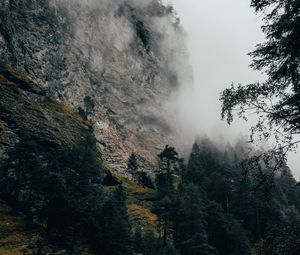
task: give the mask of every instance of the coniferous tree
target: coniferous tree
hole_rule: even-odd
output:
[[[142,170],[138,172],[138,181],[143,187],[147,187],[151,189],[154,189],[155,188],[152,181],[151,177],[145,172]]]
[[[297,210],[292,207],[285,210],[282,220],[275,225],[267,232],[265,237],[256,244],[251,254],[254,255],[296,255],[300,253],[300,216]]]
[[[247,255],[249,251],[248,243],[248,239],[245,231],[238,221],[234,217],[232,214],[229,214],[224,211],[220,204],[213,202],[209,202],[205,211],[207,215],[206,219],[208,228],[207,228],[209,239],[209,244],[215,248],[219,252],[216,254],[225,255]]]
[[[179,227],[177,230],[179,236],[183,234],[190,243],[183,248],[180,249],[182,254],[247,254],[248,242],[245,231],[232,214],[228,213],[231,209],[232,194],[234,190],[233,183],[233,177],[229,162],[225,162],[223,154],[218,151],[208,139],[204,141],[199,141],[194,144],[188,164],[182,176],[181,192],[178,194],[182,202],[183,206],[178,206],[180,215],[178,219],[183,221],[181,225],[186,226],[184,231],[180,230],[180,225],[174,224]],[[192,243],[195,238],[199,238],[197,242]]]
[[[138,159],[136,155],[137,154],[132,153],[129,158],[127,164],[127,168],[129,172],[130,172],[132,176],[138,183],[144,187],[148,187],[149,188],[154,189],[154,185],[153,184],[150,176],[142,169],[140,171],[139,166]]]
[[[132,153],[129,158],[128,160],[127,167],[127,168],[134,178],[135,177],[136,177],[138,170],[139,167],[138,162],[137,156],[133,153]]]
[[[215,249],[208,244],[208,236],[206,231],[207,227],[205,208],[205,204],[203,196],[203,192],[195,185],[191,183],[183,183],[178,195],[179,199],[177,206],[177,210],[175,214],[174,221],[175,230],[174,237],[174,241],[176,246],[182,255],[191,255],[195,254],[204,255],[210,255],[217,254]]]
[[[131,247],[132,243],[131,238],[131,227],[129,221],[127,210],[126,201],[126,195],[123,188],[120,184],[104,204],[100,216],[99,214],[98,223],[99,229],[96,233],[96,235],[94,238],[94,249],[100,254],[104,254],[119,255],[123,254],[126,255],[132,254]]]
[[[176,167],[178,160],[178,154],[174,147],[170,147],[167,145],[163,151],[158,155],[159,159],[159,169],[156,175],[157,199],[158,200],[155,206],[155,212],[157,213],[160,220],[160,224],[162,228],[162,236],[164,245],[166,245],[169,234],[168,230],[169,231],[172,218],[172,214],[175,209],[175,189],[173,179],[174,170]]]

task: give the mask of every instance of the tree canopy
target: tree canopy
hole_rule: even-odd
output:
[[[262,14],[265,25],[262,26],[262,31],[265,33],[266,41],[257,45],[255,51],[249,53],[253,60],[251,67],[257,70],[265,72],[267,76],[266,81],[245,85],[232,86],[221,93],[222,111],[222,119],[226,119],[229,124],[233,121],[233,113],[237,112],[238,116],[247,119],[250,113],[257,113],[259,118],[257,124],[251,128],[251,140],[254,139],[254,135],[258,134],[261,139],[275,138],[277,142],[275,148],[278,151],[283,155],[295,146],[299,141],[294,141],[295,135],[300,134],[300,87],[299,83],[300,79],[300,4],[299,0],[252,0],[251,5],[257,12]]]

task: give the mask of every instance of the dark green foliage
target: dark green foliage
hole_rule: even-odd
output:
[[[162,235],[164,245],[167,245],[167,240],[170,234],[169,231],[171,227],[170,226],[172,223],[172,216],[175,210],[176,202],[176,196],[174,184],[173,179],[174,169],[175,171],[178,161],[178,154],[174,147],[170,147],[167,145],[163,151],[158,155],[159,159],[159,169],[156,175],[157,198],[158,200],[155,204],[154,208],[159,218]]]
[[[89,96],[85,96],[84,99],[84,109],[83,109],[80,107],[78,107],[78,112],[81,117],[85,120],[87,120],[89,116],[93,114],[95,109],[95,103],[93,99]]]
[[[207,207],[206,210],[207,217],[206,217],[208,228],[209,244],[217,250],[220,255],[230,254],[241,255],[245,255],[249,253],[248,248],[248,240],[245,231],[233,215],[225,213],[222,207],[218,204],[214,202],[210,202]]]
[[[264,239],[259,242],[254,248],[252,254],[255,255],[296,255],[300,253],[300,217],[298,211],[293,208],[289,208],[289,209],[285,211],[285,214],[282,221],[274,226],[266,235]]]
[[[154,255],[158,254],[163,255],[177,255],[179,254],[173,246],[169,243],[168,243],[164,245],[160,238],[156,237],[152,230],[148,229],[146,229],[143,233],[139,230],[137,229],[135,234],[135,238],[136,242],[138,242],[135,247],[136,247],[136,251],[138,254],[149,255]]]
[[[299,1],[295,0],[286,1],[282,0],[252,0],[251,5],[258,12],[263,11],[271,7],[271,9],[265,14],[264,18],[267,24],[261,28],[266,35],[268,40],[264,43],[258,45],[256,51],[250,54],[254,59],[252,66],[256,69],[260,70],[263,68],[267,68],[267,73],[272,82],[279,83],[283,86],[293,85],[294,92],[299,93],[299,75],[300,47],[300,19],[299,15],[300,11],[300,5]]]
[[[12,206],[13,210],[24,209],[24,203],[31,202],[32,193],[44,172],[44,168],[43,164],[45,164],[43,156],[38,154],[38,149],[36,143],[30,140],[30,136],[24,143],[17,144],[14,150],[10,151],[7,160],[2,163],[0,170],[0,174],[1,194],[4,198],[8,199]]]
[[[200,254],[207,255],[248,255],[252,245],[252,254],[268,255],[281,254],[296,255],[299,251],[299,216],[296,209],[285,210],[289,207],[299,208],[299,187],[286,166],[280,169],[275,176],[270,166],[262,164],[260,158],[255,156],[248,158],[242,154],[240,145],[231,149],[230,156],[221,152],[208,140],[195,143],[187,167],[183,164],[174,148],[167,146],[159,155],[159,170],[156,177],[157,199],[152,206],[159,219],[158,235],[150,230],[145,230],[137,226],[132,237],[126,203],[126,195],[121,185],[116,185],[107,192],[102,188],[103,176],[100,159],[95,146],[95,140],[89,131],[71,149],[55,148],[39,143],[27,136],[8,154],[8,160],[2,160],[0,172],[1,197],[11,204],[15,212],[22,212],[27,216],[28,226],[39,228],[48,242],[40,240],[40,245],[36,246],[36,253],[56,249],[67,249],[68,254],[81,254],[83,250],[82,242],[87,239],[96,254],[130,254],[134,252],[146,255],[162,254],[171,255],[181,254],[186,255]],[[138,167],[136,158],[132,157],[130,166]],[[231,158],[244,160],[235,165]],[[179,180],[179,172],[182,180],[175,184],[175,180]],[[51,248],[43,247],[52,244]]]
[[[231,211],[235,214],[237,218],[241,219],[245,228],[251,233],[251,237],[255,240],[261,238],[269,227],[279,220],[280,216],[280,207],[282,206],[279,202],[280,196],[276,196],[276,190],[277,188],[274,182],[274,176],[272,175],[273,171],[272,170],[268,171],[262,168],[255,158],[250,160],[245,160],[240,166],[239,178],[235,182],[234,189],[235,187],[235,192],[233,196]]]
[[[58,245],[68,245],[73,246],[73,241],[82,234],[81,230],[85,223],[84,218],[89,206],[87,197],[96,195],[98,193],[97,188],[92,186],[91,183],[101,183],[102,178],[101,173],[101,163],[97,154],[94,138],[87,132],[81,141],[71,149],[59,149],[48,147],[40,143],[35,142],[31,137],[25,137],[9,154],[9,159],[1,166],[1,188],[0,192],[1,196],[9,202],[14,210],[24,212],[28,218],[28,223],[40,226],[44,229],[49,239]]]
[[[148,51],[150,47],[150,40],[151,38],[150,31],[148,30],[143,22],[139,20],[138,19],[135,23],[135,27],[138,38],[141,40],[144,46]]]
[[[222,153],[208,139],[194,144],[187,167],[182,169],[182,180],[177,193],[177,202],[173,216],[174,242],[181,254],[249,254],[251,245],[260,239],[269,236],[268,242],[273,241],[269,234],[275,225],[285,221],[281,213],[288,205],[299,206],[298,196],[299,189],[287,166],[281,167],[275,175],[271,165],[264,164],[260,156],[247,157],[243,152],[246,148],[241,148],[241,144],[237,144],[237,148],[232,148],[226,153]],[[266,242],[262,241],[259,245]]]
[[[180,254],[186,255],[201,254],[205,255],[222,254],[249,254],[248,241],[245,230],[229,211],[232,198],[233,189],[233,177],[229,170],[229,166],[225,164],[223,155],[214,147],[210,141],[206,140],[199,144],[195,142],[187,167],[183,166],[182,162],[179,162],[177,153],[174,148],[166,146],[165,150],[159,155],[161,171],[159,171],[156,178],[157,186],[157,193],[158,201],[155,205],[156,212],[160,218],[161,222],[163,237],[163,241],[173,241]],[[179,166],[181,169],[182,180],[177,189],[174,183],[174,174]]]
[[[259,114],[259,121],[252,129],[252,134],[258,133],[262,137],[267,139],[274,135],[278,142],[276,150],[284,155],[287,151],[295,145],[292,141],[294,135],[300,133],[300,113],[299,109],[300,101],[300,76],[299,72],[300,58],[300,4],[299,0],[252,0],[251,5],[258,12],[262,13],[264,18],[265,24],[262,29],[267,38],[266,42],[259,44],[254,52],[250,53],[253,59],[252,68],[265,71],[268,76],[267,82],[261,83],[255,83],[244,86],[240,85],[236,88],[234,86],[222,92],[221,99],[223,104],[222,113],[222,118],[226,118],[229,124],[233,119],[233,111],[237,109],[240,117],[247,118],[245,114],[253,112]]]
[[[131,174],[134,180],[135,180],[141,185],[144,187],[148,187],[149,188],[154,189],[154,186],[152,182],[151,178],[147,173],[142,170],[139,169],[139,165],[138,158],[134,153],[132,153],[128,160],[127,167],[128,170]]]
[[[149,255],[154,255],[158,253],[161,249],[161,243],[151,230],[147,229],[142,237],[141,249],[142,254]]]
[[[200,185],[204,183],[206,177],[204,171],[201,160],[200,161],[201,154],[200,147],[198,143],[194,143],[190,156],[187,168],[185,170],[182,174],[182,178],[184,182],[189,182],[194,183]]]
[[[143,238],[142,230],[140,226],[138,226],[135,230],[133,238],[134,248],[135,248],[135,252],[140,253],[142,253],[144,249]]]
[[[143,171],[139,171],[137,174],[137,178],[139,183],[144,187],[149,187],[147,188],[153,189],[155,188],[151,178],[147,173]]]
[[[78,114],[80,115],[82,119],[87,120],[87,116],[86,111],[84,111],[81,107],[77,107],[79,108],[76,110],[78,110]]]
[[[177,209],[174,213],[174,224],[175,228],[174,241],[176,246],[180,252],[180,254],[187,255],[199,254],[200,255],[208,255],[217,254],[214,248],[208,244],[208,236],[206,230],[207,226],[205,208],[205,204],[202,192],[199,187],[193,184],[185,183],[182,187],[179,192],[179,200],[177,205]]]
[[[232,191],[232,185],[233,177],[234,173],[230,169],[229,162],[224,163],[223,156],[213,145],[209,140],[203,140],[198,145],[197,141],[193,146],[193,147],[188,164],[186,171],[183,174],[183,181],[197,185],[206,191],[209,199],[219,202],[228,212],[231,201]]]
[[[276,192],[276,196],[280,203],[286,205],[287,207],[290,206],[295,206],[298,211],[300,210],[300,188],[292,174],[290,169],[288,167],[284,167],[281,172],[279,177],[275,180],[275,184],[277,188],[275,192]]]
[[[94,100],[89,96],[85,96],[87,97],[84,97],[84,103],[86,115],[88,116],[92,114],[94,112],[95,104]]]
[[[96,226],[98,229],[91,238],[93,238],[94,244],[94,248],[98,254],[102,254],[121,255],[132,254],[130,249],[131,245],[131,228],[129,222],[126,203],[126,196],[122,186],[119,185],[115,190],[111,196],[104,203],[101,211],[99,217],[96,218]]]
[[[195,143],[192,150],[188,164],[182,175],[182,182],[179,194],[180,201],[176,217],[175,230],[176,243],[182,254],[248,254],[248,241],[244,229],[232,215],[227,213],[230,209],[232,197],[233,189],[232,185],[233,179],[232,173],[229,169],[229,162],[224,162],[223,154],[218,151],[208,139]]]
[[[104,186],[114,186],[118,184],[122,184],[121,183],[110,171],[106,171],[104,176],[103,183]]]
[[[176,151],[174,147],[171,147],[167,145],[163,151],[158,155],[159,159],[159,170],[156,176],[156,183],[159,195],[161,196],[168,195],[172,193],[174,189],[173,179],[173,175],[176,169],[178,161],[179,161],[178,157],[178,153]]]
[[[80,254],[81,241],[89,237],[90,244],[99,255],[103,249],[109,254],[130,254],[130,228],[126,204],[126,197],[122,188],[118,186],[112,195],[106,195],[102,187],[103,171],[101,167],[101,160],[92,134],[89,129],[73,148],[54,148],[50,146],[35,142],[31,137],[25,138],[9,153],[8,160],[3,163],[0,170],[0,181],[1,185],[0,192],[1,198],[6,200],[16,212],[22,211],[27,217],[29,226],[38,227],[45,237],[54,247],[67,248],[70,254]]]
[[[139,167],[138,162],[137,156],[133,153],[132,153],[129,158],[128,160],[127,167],[128,171],[133,175],[131,176],[135,176],[137,174],[138,170]]]

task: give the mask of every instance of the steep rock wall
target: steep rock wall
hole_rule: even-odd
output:
[[[147,166],[155,162],[156,154],[167,143],[174,143],[177,131],[172,110],[166,102],[170,101],[182,81],[191,77],[188,73],[180,71],[179,66],[187,66],[183,32],[180,27],[171,7],[164,7],[159,0],[120,0],[116,1],[104,0],[5,0],[0,2],[0,56],[3,62],[25,71],[43,84],[57,98],[75,108],[83,115],[90,119],[93,125],[100,150],[113,169],[123,171],[130,153],[135,152]]]

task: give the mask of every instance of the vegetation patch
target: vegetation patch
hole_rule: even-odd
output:
[[[20,215],[18,216],[13,216],[11,213],[11,208],[6,205],[3,201],[0,201],[0,255],[27,255],[32,254],[32,248],[35,244],[38,234],[34,232],[30,231],[26,228],[26,221],[24,217]]]
[[[155,228],[155,227],[157,223],[157,216],[153,213],[150,210],[150,209],[140,205],[136,204],[129,204],[128,207],[129,214],[131,219],[138,225],[144,228],[144,229],[147,228],[151,227]]]

